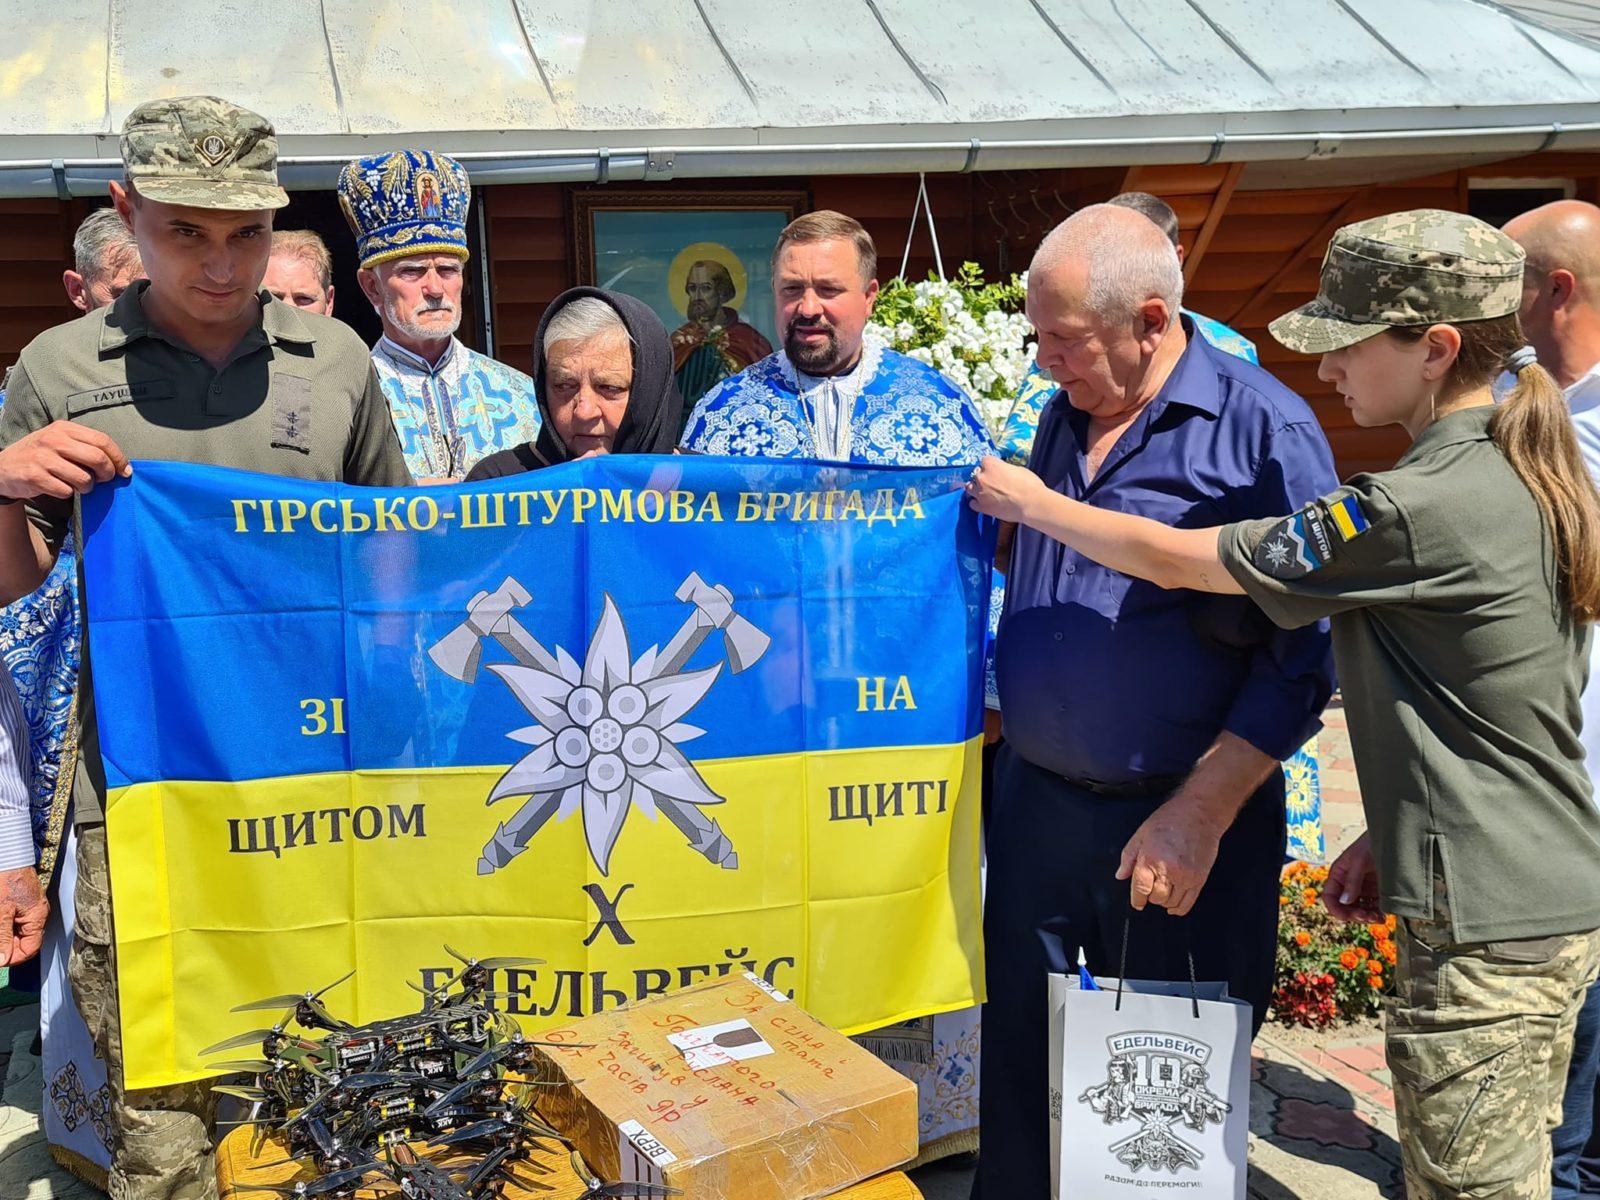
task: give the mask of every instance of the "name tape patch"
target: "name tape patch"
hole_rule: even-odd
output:
[[[172,398],[175,394],[172,383],[166,380],[147,380],[113,385],[69,394],[66,400],[69,415],[75,415],[117,405]]]

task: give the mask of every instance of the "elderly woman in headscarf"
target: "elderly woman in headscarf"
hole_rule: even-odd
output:
[[[663,323],[646,304],[630,296],[590,287],[575,287],[561,294],[548,308],[540,323],[534,345],[534,376],[543,423],[536,440],[485,457],[468,473],[468,481],[498,478],[605,453],[668,454],[674,452],[681,423],[682,399],[673,375],[671,346]]]

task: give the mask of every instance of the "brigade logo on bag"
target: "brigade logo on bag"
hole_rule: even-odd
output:
[[[1108,1062],[1106,1082],[1086,1089],[1078,1098],[1111,1126],[1137,1120],[1139,1129],[1109,1146],[1111,1153],[1133,1172],[1147,1169],[1177,1174],[1182,1168],[1198,1169],[1205,1155],[1172,1131],[1177,1123],[1198,1132],[1213,1123],[1221,1124],[1232,1106],[1210,1090],[1206,1064],[1211,1057],[1211,1046],[1201,1041],[1158,1031],[1146,1030],[1120,1033],[1106,1039],[1112,1056]]]

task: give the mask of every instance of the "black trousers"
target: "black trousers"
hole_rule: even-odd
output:
[[[1128,882],[1114,879],[1123,847],[1163,799],[1107,799],[1074,787],[1002,746],[995,764],[993,803],[988,822],[985,915],[987,1002],[983,1008],[980,1077],[981,1152],[972,1196],[977,1200],[1047,1200],[1049,1193],[1047,1066],[1047,960],[1042,929],[1060,937],[1070,963],[1081,947],[1092,973],[1116,974],[1125,919],[1130,914]],[[1127,950],[1128,978],[1178,981],[1188,977],[1187,953],[1191,948],[1200,981],[1227,980],[1230,994],[1253,1005],[1255,1031],[1265,1017],[1274,974],[1279,880],[1285,848],[1284,783],[1276,770],[1247,803],[1221,842],[1216,863],[1191,913],[1180,920],[1153,906],[1132,915]]]

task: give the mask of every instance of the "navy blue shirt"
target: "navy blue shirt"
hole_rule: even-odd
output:
[[[1286,759],[1320,727],[1320,714],[1334,689],[1331,647],[1326,622],[1291,631],[1278,630],[1249,598],[1167,589],[1105,568],[1036,531],[1020,526],[1014,544],[995,654],[1005,738],[1028,761],[1069,778],[1112,784],[1188,772],[1224,729],[1276,759]],[[1209,346],[1184,318],[1188,346],[1166,383],[1119,439],[1092,482],[1086,482],[1087,417],[1059,391],[1043,411],[1029,467],[1059,493],[1103,509],[1138,514],[1176,527],[1201,528],[1292,512],[1338,486],[1329,446],[1307,403],[1263,370]]]

